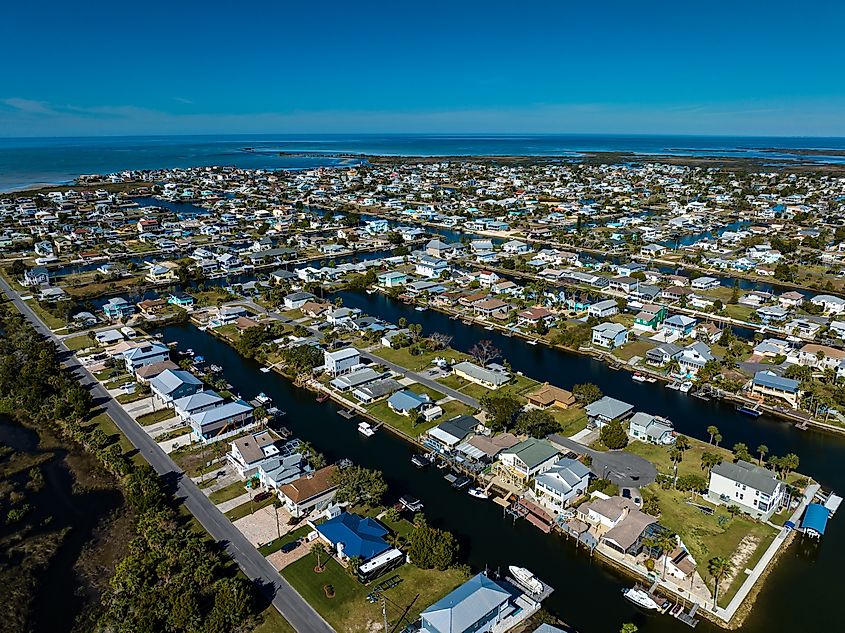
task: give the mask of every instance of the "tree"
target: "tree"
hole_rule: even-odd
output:
[[[311,547],[310,552],[315,556],[317,563],[315,569],[315,571],[321,572],[323,569],[322,561],[328,554],[327,548],[323,542],[319,540],[316,540]]]
[[[492,341],[484,339],[480,341],[469,350],[469,354],[475,358],[482,366],[484,366],[501,356],[501,351],[493,345]]]
[[[379,504],[387,490],[387,486],[380,471],[369,469],[355,465],[336,470],[334,480],[338,487],[335,496],[336,501],[340,503],[364,503],[370,506],[375,506]]]
[[[673,488],[677,485],[678,472],[678,468],[679,464],[682,460],[684,451],[677,446],[674,446],[669,449],[669,457],[673,464]]]
[[[721,581],[732,571],[732,564],[728,558],[718,556],[711,558],[708,562],[708,572],[713,578],[715,582],[713,606],[716,607],[719,591]]]
[[[580,384],[575,384],[572,390],[573,394],[578,401],[585,405],[587,405],[598,400],[604,396],[600,388],[596,385],[592,383],[582,383]]]
[[[242,331],[235,344],[237,351],[242,355],[248,358],[254,358],[260,348],[268,339],[268,330],[263,326],[253,326]]]
[[[515,428],[518,433],[528,435],[535,438],[544,438],[548,435],[560,429],[560,425],[550,413],[546,411],[538,409],[530,409],[519,414],[517,418]]]
[[[701,466],[702,470],[707,470],[708,475],[716,465],[722,463],[723,459],[721,455],[717,453],[705,451],[701,456]]]
[[[719,446],[723,438],[721,434],[717,432],[714,436],[714,444],[717,448]]]
[[[454,537],[450,532],[430,527],[422,514],[417,514],[414,519],[414,528],[408,537],[408,552],[411,559],[416,566],[422,569],[431,569],[446,570],[453,562],[457,554],[458,546]]]
[[[654,545],[664,557],[662,574],[662,578],[665,578],[667,563],[667,557],[664,555],[671,553],[677,546],[677,539],[674,533],[667,531],[661,531],[654,539]]]
[[[742,460],[743,461],[751,461],[752,459],[751,455],[747,446],[745,443],[738,443],[733,446],[733,454],[736,461]]]
[[[631,623],[624,623],[620,629],[620,633],[638,633],[639,629],[635,624]],[[580,220],[580,215],[579,218]]]
[[[494,431],[506,431],[513,423],[515,417],[519,414],[522,409],[522,404],[516,397],[509,393],[498,393],[490,391],[481,397],[479,403],[484,411],[487,413],[487,425]]]
[[[710,438],[709,443],[712,444],[715,436],[719,434],[719,430],[715,425],[711,425],[707,427],[707,433],[709,434]]]
[[[600,440],[609,449],[615,450],[624,448],[628,443],[628,436],[619,420],[613,420],[603,426],[600,432]]]
[[[762,444],[757,447],[757,452],[759,456],[758,465],[762,466],[765,456],[769,451],[768,446]]]

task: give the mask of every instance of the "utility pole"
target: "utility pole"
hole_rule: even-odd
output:
[[[382,607],[384,622],[384,633],[388,633],[388,622],[386,608],[386,601],[383,595],[382,597]]]

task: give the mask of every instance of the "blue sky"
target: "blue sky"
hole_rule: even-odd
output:
[[[379,132],[652,133],[845,136],[845,51],[841,37],[845,4],[820,1],[799,7],[788,2],[480,2],[283,2],[276,0],[245,2],[56,2],[7,2],[0,25],[0,136],[85,135],[189,133]]]

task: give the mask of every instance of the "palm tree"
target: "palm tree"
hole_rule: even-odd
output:
[[[317,560],[317,564],[315,570],[322,571],[323,567],[321,560],[323,556],[327,555],[327,551],[326,547],[323,542],[318,540],[312,546],[310,552],[314,554]]]
[[[688,436],[683,435],[678,435],[675,440],[674,446],[683,452],[690,448],[690,444]]]
[[[763,459],[764,461],[765,456],[769,451],[768,446],[762,444],[757,447],[757,452],[759,456],[758,465],[762,465]]]
[[[702,470],[706,470],[709,475],[712,470],[715,466],[723,462],[722,456],[716,453],[705,451],[701,456],[701,466]]]
[[[717,603],[720,583],[732,570],[732,565],[729,559],[725,557],[714,557],[709,560],[708,565],[708,572],[715,580],[713,607],[715,608]]]
[[[639,629],[635,624],[631,623],[624,623],[620,629],[620,633],[637,633]]]
[[[673,464],[673,489],[676,485],[678,474],[678,464],[682,461],[683,457],[683,450],[677,447],[678,446],[673,446],[669,451],[669,457]]]
[[[714,438],[715,446],[718,447],[723,438],[721,434],[717,432],[714,436]]]
[[[347,563],[348,567],[347,568],[349,572],[352,576],[356,576],[359,568],[363,562],[362,556],[353,556],[348,559]]]
[[[662,578],[665,579],[667,560],[666,554],[672,553],[677,546],[676,535],[668,531],[663,531],[655,538],[654,542],[656,547],[660,552],[664,559],[663,564]]]
[[[719,430],[715,425],[711,425],[707,427],[707,432],[710,436],[710,444],[712,444],[715,436],[719,435]]]

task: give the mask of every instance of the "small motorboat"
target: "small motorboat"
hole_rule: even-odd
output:
[[[685,381],[680,384],[680,385],[678,389],[683,393],[687,393],[692,389],[693,385],[692,381]]]
[[[531,572],[526,568],[515,566],[509,566],[509,571],[518,582],[535,594],[539,594],[543,592],[544,586],[542,582]]]
[[[366,292],[366,294],[371,295],[375,293],[376,291],[372,289],[367,289]]]
[[[426,310],[426,307],[422,306],[416,306],[415,309],[415,311],[421,312]]]
[[[660,607],[648,593],[642,589],[637,587],[623,589],[622,592],[624,597],[634,604],[646,610],[659,610]]]
[[[529,345],[535,346],[537,345],[537,341],[536,339],[532,339],[526,342]]]
[[[411,461],[414,466],[418,468],[424,468],[431,464],[429,458],[425,455],[416,454],[412,456]]]
[[[760,416],[762,412],[759,405],[750,406],[746,405],[736,405],[736,411],[743,414],[751,416],[756,418]]]
[[[488,499],[489,495],[481,489],[477,488],[471,488],[467,491],[469,495],[480,499]]]
[[[272,370],[268,367],[263,367],[259,370],[263,373],[268,373]]]
[[[255,400],[259,403],[263,405],[271,402],[271,398],[262,392],[256,396]]]
[[[358,431],[363,435],[370,437],[374,435],[375,431],[371,425],[366,422],[361,422],[358,426]]]
[[[325,393],[320,393],[315,399],[317,403],[322,403],[326,401],[330,398],[329,394]]]
[[[637,372],[632,375],[632,380],[640,383],[644,383],[647,381],[647,377],[641,373]]]
[[[412,512],[417,512],[423,509],[423,503],[419,500],[409,495],[404,495],[398,500],[401,506]]]

